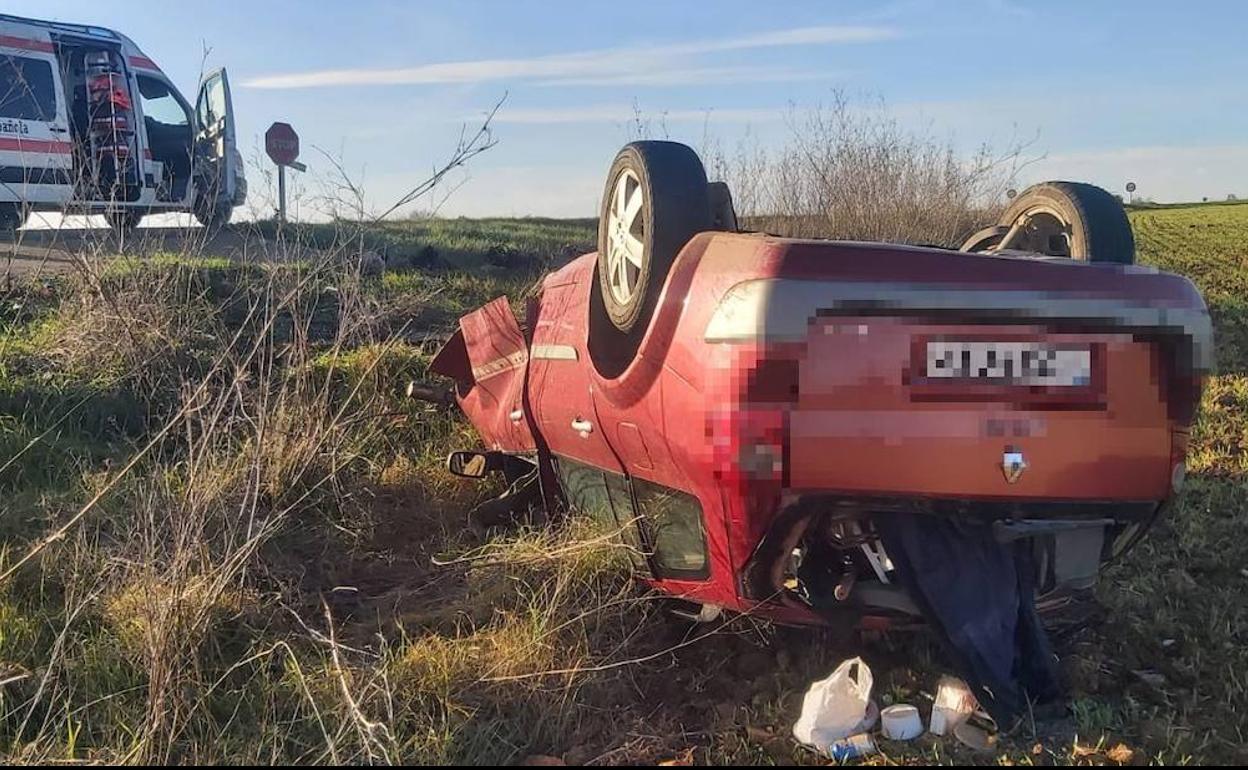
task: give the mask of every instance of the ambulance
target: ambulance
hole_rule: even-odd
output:
[[[245,200],[247,187],[237,143],[228,76],[223,68],[204,76],[194,103],[189,102],[156,63],[123,34],[102,27],[27,19],[0,13],[0,230],[17,229],[36,211],[104,215],[113,229],[128,230],[149,213],[191,212],[202,225],[222,226]]]

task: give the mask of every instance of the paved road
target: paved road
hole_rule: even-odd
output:
[[[204,228],[168,227],[141,227],[122,242],[108,228],[21,229],[11,236],[0,234],[0,287],[10,280],[24,280],[74,271],[83,259],[107,258],[123,253],[129,255],[147,255],[159,253],[218,256],[241,260],[262,260],[267,258],[268,244],[259,234],[247,227],[232,226],[209,237]]]

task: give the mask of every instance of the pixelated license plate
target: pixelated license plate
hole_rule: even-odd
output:
[[[1015,341],[970,341],[928,340],[926,348],[926,378],[936,381],[964,381],[1031,386],[1060,387],[1082,387],[1091,384],[1093,364],[1092,352],[1089,346],[1054,345],[1037,342]]]

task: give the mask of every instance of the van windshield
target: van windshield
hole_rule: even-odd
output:
[[[52,64],[46,60],[20,56],[0,55],[0,118],[39,121],[53,121],[56,117],[57,108]]]

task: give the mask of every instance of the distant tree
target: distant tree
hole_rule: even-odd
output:
[[[1234,194],[1228,194],[1226,200],[1229,201],[1234,201],[1238,200],[1237,196]]]
[[[1203,196],[1202,198],[1202,202],[1208,202],[1208,196]]]

